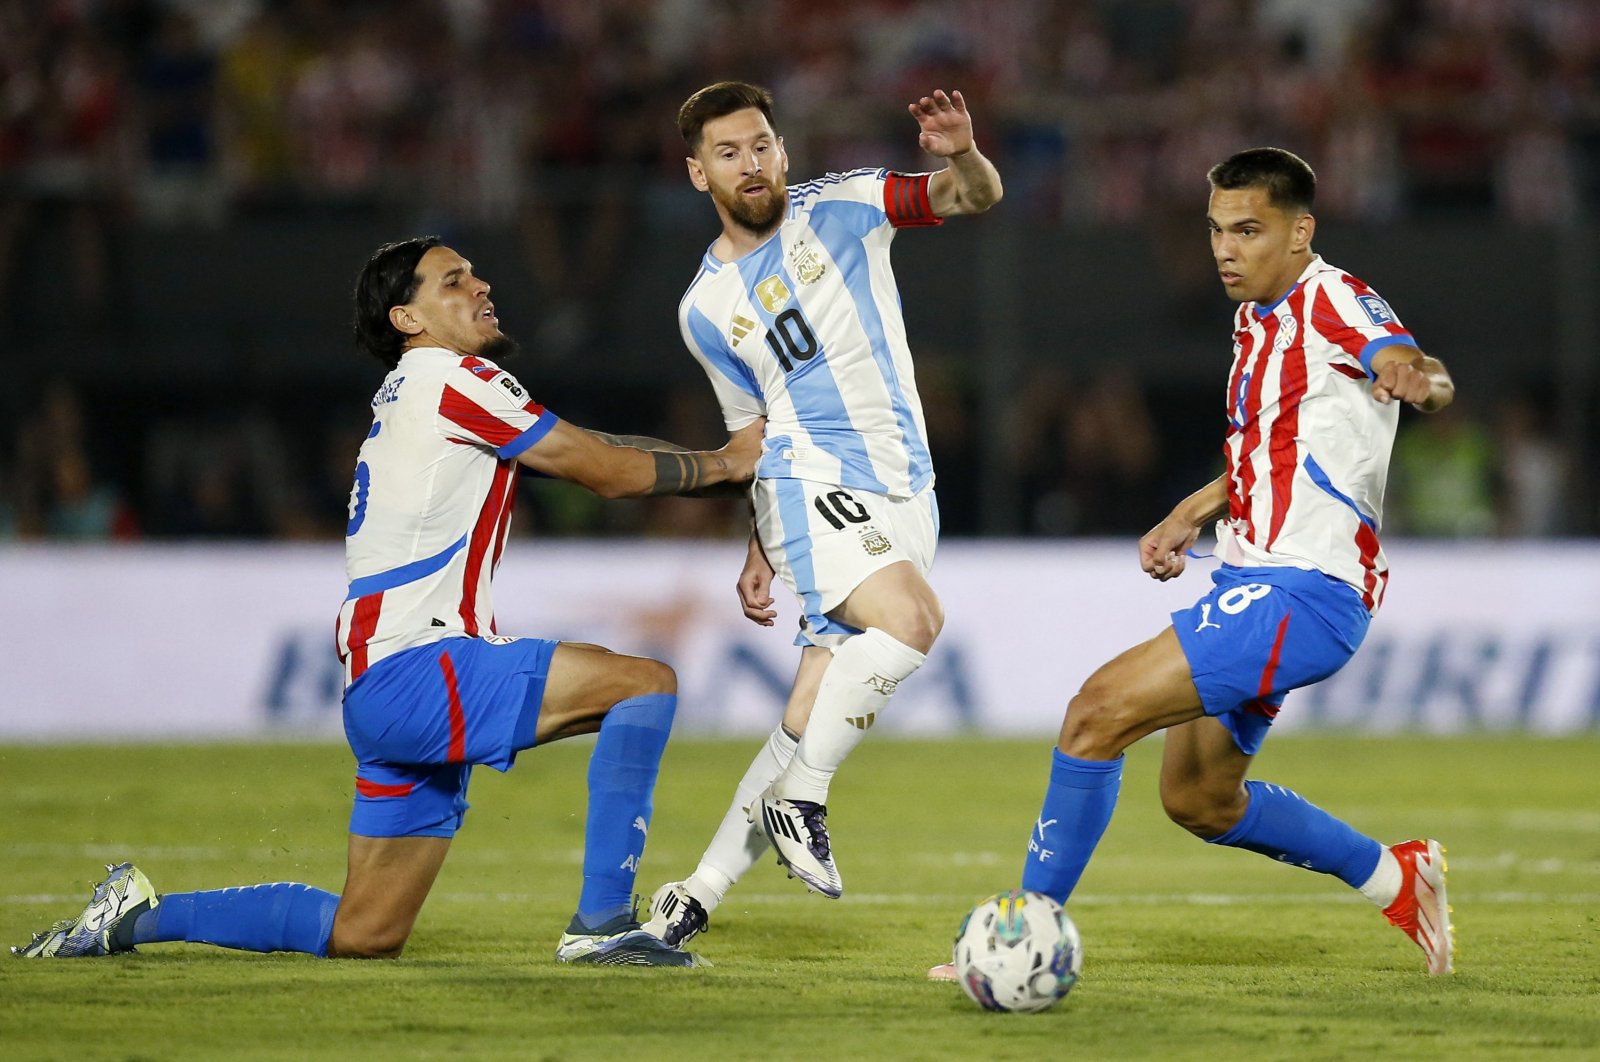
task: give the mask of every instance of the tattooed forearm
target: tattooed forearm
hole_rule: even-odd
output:
[[[701,489],[709,478],[713,484],[725,480],[728,466],[725,459],[715,454],[684,452],[654,452],[656,479],[650,493],[654,495],[685,494]]]
[[[634,448],[656,452],[690,453],[688,449],[673,443],[649,437],[636,435],[618,435],[590,430],[591,434],[610,445]]]

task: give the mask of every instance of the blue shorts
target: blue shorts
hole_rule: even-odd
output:
[[[357,761],[356,792],[349,832],[369,837],[455,836],[467,808],[466,793],[472,765],[483,764],[505,772],[514,763],[517,752],[532,746],[551,658],[558,642],[548,640],[455,637],[406,650],[375,664],[345,691],[343,713],[346,736]]]
[[[1173,626],[1186,657],[1206,715],[1216,716],[1233,735],[1237,746],[1247,755],[1255,756],[1288,691],[1318,682],[1339,670],[1358,649],[1372,619],[1356,591],[1347,584],[1320,572],[1288,567],[1237,567],[1224,565],[1213,574],[1213,589],[1191,608],[1172,613]]]

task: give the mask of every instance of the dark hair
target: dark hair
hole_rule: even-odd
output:
[[[1230,190],[1259,187],[1268,192],[1270,204],[1280,209],[1309,212],[1314,202],[1317,178],[1309,164],[1295,154],[1281,148],[1263,147],[1239,152],[1211,168],[1206,177],[1212,188]]]
[[[678,116],[678,128],[692,154],[698,151],[704,125],[709,121],[752,107],[760,110],[770,124],[772,115],[773,96],[767,89],[750,83],[734,81],[723,81],[702,88],[689,97],[681,107]]]
[[[441,244],[439,236],[425,236],[385,244],[376,250],[362,269],[355,286],[353,331],[356,347],[391,368],[397,365],[408,337],[394,328],[389,319],[389,310],[393,307],[407,304],[415,297],[420,280],[416,272],[419,261],[428,250]]]

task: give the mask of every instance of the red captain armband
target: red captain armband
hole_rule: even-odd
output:
[[[884,208],[890,222],[895,227],[921,227],[942,225],[943,219],[934,214],[931,207],[928,191],[932,173],[908,174],[888,172],[884,185]]]

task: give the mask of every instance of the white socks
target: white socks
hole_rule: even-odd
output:
[[[747,821],[746,810],[755,800],[789,764],[795,752],[796,740],[780,725],[773,732],[753,760],[737,787],[733,801],[695,871],[685,883],[686,890],[704,906],[708,913],[715,908],[735,882],[754,865],[769,846],[764,829]]]
[[[739,782],[732,802],[694,873],[685,882],[685,889],[710,912],[770,846],[763,828],[748,821],[746,810],[774,781],[779,796],[825,802],[833,773],[864,736],[888,702],[898,684],[922,666],[925,656],[873,627],[841,644],[826,668],[803,738],[798,743],[780,726],[773,731]]]
[[[1382,908],[1388,908],[1398,897],[1402,882],[1402,872],[1398,860],[1387,846],[1382,846],[1378,863],[1369,879],[1359,887],[1359,891],[1367,898]]]
[[[916,671],[926,657],[877,628],[870,628],[838,646],[824,673],[812,712],[792,761],[774,785],[777,796],[825,803],[833,774],[865,735],[888,704],[899,683]]]

